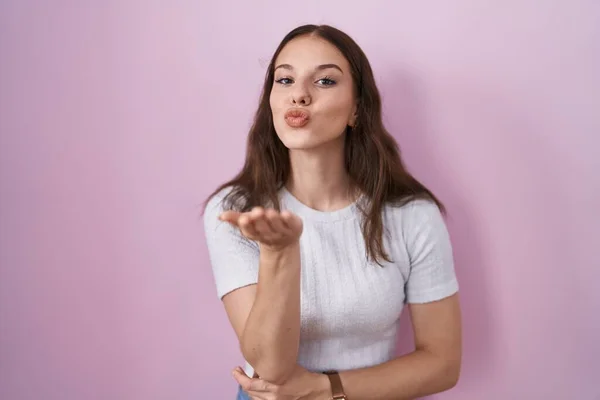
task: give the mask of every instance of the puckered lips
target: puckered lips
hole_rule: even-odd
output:
[[[290,127],[297,128],[305,126],[310,120],[310,115],[308,111],[301,109],[294,108],[287,111],[284,117],[286,122]]]

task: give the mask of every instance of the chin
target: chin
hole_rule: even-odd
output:
[[[310,150],[314,149],[337,142],[343,135],[318,135],[306,128],[286,129],[278,135],[284,146],[291,150]]]
[[[303,138],[299,137],[292,137],[286,136],[288,137],[280,137],[282,142],[288,149],[293,150],[309,150],[318,147],[324,143],[319,140],[315,140],[314,138],[304,137]]]

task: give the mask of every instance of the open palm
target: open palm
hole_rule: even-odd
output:
[[[278,251],[297,243],[302,233],[303,225],[301,218],[294,214],[285,210],[281,212],[270,208],[266,210],[261,207],[256,207],[248,212],[226,211],[219,216],[220,220],[225,221],[239,228],[242,234],[249,239],[259,242],[262,246],[274,251]]]

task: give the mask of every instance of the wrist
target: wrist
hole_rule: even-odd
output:
[[[330,400],[332,396],[330,384],[328,377],[324,374],[320,373],[313,373],[314,381],[314,385],[312,385],[313,389],[313,395],[310,399],[317,400]]]
[[[260,256],[261,260],[271,263],[280,263],[298,255],[300,250],[299,240],[284,246],[273,247],[267,245],[259,244],[260,252]]]

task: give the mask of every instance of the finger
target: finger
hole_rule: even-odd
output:
[[[287,226],[284,222],[282,218],[280,213],[272,209],[270,209],[265,212],[266,219],[272,230],[272,231],[281,235],[289,235],[293,233]]]
[[[218,218],[219,220],[231,223],[237,225],[238,218],[240,217],[241,213],[239,212],[229,210],[220,214]]]
[[[264,392],[259,392],[249,391],[245,393],[247,393],[249,398],[252,400],[272,400],[272,397],[265,397],[270,395]]]
[[[249,391],[260,392],[265,392],[274,394],[279,391],[279,386],[266,381],[259,378],[252,378],[248,388]]]
[[[234,377],[236,376],[236,374],[244,375],[244,376],[248,377],[244,370],[239,366],[236,366],[231,372]]]
[[[278,385],[271,384],[271,383],[266,381],[259,378],[250,378],[242,371],[238,368],[233,370],[232,374],[236,380],[245,391],[264,392],[276,393],[279,389]]]
[[[257,233],[262,236],[267,237],[271,237],[274,233],[267,221],[265,215],[265,210],[261,207],[255,207],[249,214]]]
[[[251,380],[244,372],[242,372],[237,368],[232,371],[232,375],[234,378],[242,388],[246,391],[248,390],[250,386]]]
[[[260,380],[256,378],[249,378],[246,374],[238,367],[232,371],[232,375],[244,391],[253,390],[258,392],[256,384],[252,384],[254,380]]]
[[[284,210],[281,214],[281,216],[282,220],[286,227],[292,231],[293,232],[297,232],[302,230],[302,220],[298,217],[290,212],[286,210]]]
[[[256,229],[254,224],[248,213],[244,213],[239,217],[238,222],[238,226],[243,235],[252,240],[257,240],[259,234]]]
[[[272,398],[268,393],[264,392],[246,391],[246,392],[251,400],[272,400]]]

